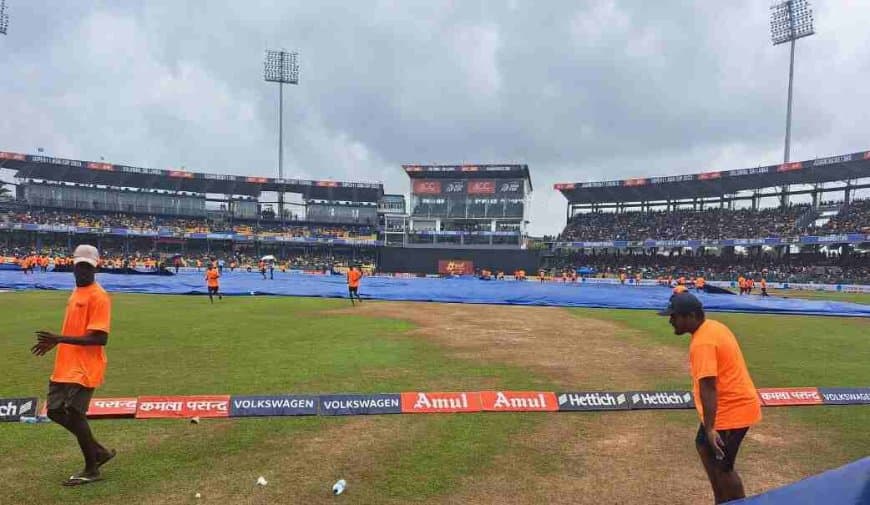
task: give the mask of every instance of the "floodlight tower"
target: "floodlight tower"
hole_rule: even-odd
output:
[[[785,145],[784,152],[784,162],[788,163],[790,159],[790,144],[793,86],[795,44],[797,39],[809,36],[814,34],[813,21],[813,14],[808,0],[787,0],[774,3],[771,7],[771,16],[770,20],[771,38],[773,45],[777,45],[787,42],[791,42],[787,111]]]
[[[6,35],[9,23],[9,16],[6,10],[6,0],[0,0],[0,34]]]
[[[278,145],[278,178],[283,180],[283,84],[289,84],[298,85],[299,69],[297,61],[298,53],[281,50],[266,50],[264,65],[264,79],[268,82],[277,82],[279,86],[279,122]],[[278,200],[279,214],[282,224],[284,220],[284,191],[278,191]]]

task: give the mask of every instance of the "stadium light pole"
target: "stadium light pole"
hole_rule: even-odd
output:
[[[299,69],[297,60],[299,53],[282,50],[267,50],[264,62],[264,79],[268,82],[277,82],[279,86],[279,106],[278,159],[278,178],[283,180],[283,84],[289,84],[298,85]],[[279,216],[282,223],[284,222],[284,199],[283,191],[278,191],[278,198]]]
[[[6,0],[0,0],[0,34],[4,35],[8,34],[7,33],[9,22],[9,17],[8,13],[6,9]]]
[[[790,41],[790,60],[788,94],[784,159],[785,164],[790,161],[790,144],[792,109],[794,62],[795,46],[797,39],[809,36],[814,34],[813,19],[813,14],[808,0],[787,0],[772,4],[770,21],[771,39],[774,46]]]

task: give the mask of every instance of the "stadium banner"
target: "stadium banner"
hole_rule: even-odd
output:
[[[628,393],[630,401],[630,409],[634,410],[657,409],[690,409],[694,408],[693,396],[691,392],[687,391],[633,391]]]
[[[481,408],[483,411],[504,412],[558,411],[559,409],[555,394],[551,392],[527,391],[480,391]]]
[[[786,406],[815,405],[819,405],[823,403],[822,398],[817,388],[813,387],[802,387],[798,388],[759,388],[758,393],[763,405],[767,407]]]
[[[870,387],[856,388],[848,388],[838,387],[836,388],[818,388],[822,398],[823,404],[828,405],[843,405],[866,404],[870,404]]]
[[[230,395],[203,395],[201,396],[139,396],[135,418],[139,419],[158,418],[220,417],[229,417]]]
[[[481,412],[480,392],[402,392],[401,397],[401,413],[446,413],[469,412]]]
[[[438,260],[438,274],[457,275],[470,275],[474,273],[474,263],[470,260]]]
[[[510,180],[498,180],[497,183],[496,193],[500,195],[519,197],[523,195],[524,191],[523,179],[512,179]]]
[[[254,395],[252,396],[231,396],[229,417],[287,416],[296,416],[317,415],[318,396],[300,395],[280,395],[274,396]]]
[[[442,188],[445,195],[449,196],[454,195],[458,195],[464,197],[466,193],[466,180],[448,180],[444,182]]]
[[[493,179],[485,179],[481,180],[473,179],[467,181],[467,192],[469,195],[473,195],[496,194],[496,181]]]
[[[121,398],[91,398],[87,412],[87,418],[113,418],[134,417],[137,410],[138,400],[134,397],[123,397]]]
[[[387,414],[402,414],[401,395],[397,393],[387,393],[385,394],[342,394],[320,395],[319,400],[319,414],[329,416]]]
[[[442,191],[441,181],[435,180],[424,180],[417,180],[413,181],[412,193],[417,194],[422,194],[426,195],[435,194],[440,194]]]
[[[620,392],[579,391],[581,392],[559,392],[557,398],[559,411],[590,411],[613,410],[628,410],[630,406],[627,393]]]
[[[18,422],[22,416],[31,417],[35,417],[37,413],[38,398],[34,397],[24,397],[22,398],[0,398],[0,422]]]

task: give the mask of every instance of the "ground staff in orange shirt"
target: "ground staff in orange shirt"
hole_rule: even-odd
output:
[[[76,286],[68,300],[61,335],[45,331],[36,331],[37,343],[30,350],[35,356],[42,356],[57,346],[54,369],[50,378],[47,405],[48,417],[75,435],[85,460],[85,469],[64,481],[63,486],[77,486],[101,480],[100,467],[115,456],[115,451],[107,449],[96,441],[87,422],[86,414],[95,389],[102,384],[107,361],[104,349],[108,339],[111,315],[111,301],[107,293],[95,280],[95,274],[99,259],[97,248],[89,245],[80,245],[74,250],[73,269]]]
[[[360,269],[352,265],[347,272],[347,281],[349,294],[352,305],[355,305],[354,300],[354,296],[355,294],[357,299],[361,304],[362,301],[358,292],[360,281],[363,275]]]
[[[220,301],[222,300],[222,296],[219,292],[219,280],[220,275],[217,269],[213,263],[209,265],[205,278],[207,282],[208,295],[211,303],[213,303],[213,295],[217,295]]]
[[[690,332],[689,357],[695,405],[701,421],[696,438],[696,447],[713,489],[716,504],[745,497],[745,493],[741,479],[734,466],[739,447],[749,428],[761,420],[761,408],[756,389],[749,373],[736,338],[725,325],[717,321],[706,319],[701,301],[690,293],[683,293],[671,297],[668,307],[659,314],[671,317],[669,321],[678,336]]]

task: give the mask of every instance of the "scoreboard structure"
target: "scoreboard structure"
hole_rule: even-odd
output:
[[[406,244],[422,246],[428,245],[494,247],[519,247],[523,245],[528,221],[528,204],[532,189],[528,166],[516,164],[497,164],[493,165],[402,165],[410,180],[410,212],[406,227]]]

